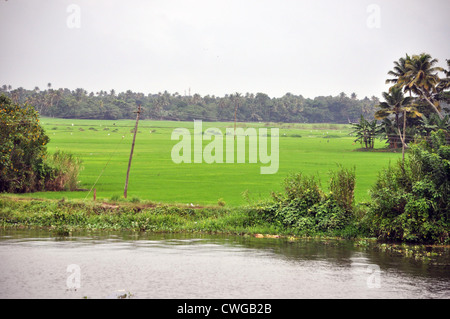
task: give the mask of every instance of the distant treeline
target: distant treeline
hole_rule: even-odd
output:
[[[207,121],[237,121],[332,123],[345,123],[357,121],[362,115],[368,119],[372,119],[379,101],[377,97],[358,99],[354,92],[349,96],[343,92],[336,96],[321,96],[313,99],[288,93],[278,98],[272,98],[264,93],[234,93],[219,97],[212,95],[200,96],[199,94],[185,95],[165,92],[156,94],[146,94],[129,91],[118,93],[114,90],[109,91],[89,92],[81,88],[71,90],[66,88],[52,89],[50,82],[43,91],[37,87],[32,90],[28,90],[21,87],[13,89],[10,85],[3,85],[0,89],[0,93],[5,93],[15,102],[21,104],[28,102],[43,116],[64,118],[99,119],[134,119],[137,105],[141,104],[143,110],[142,119],[191,121],[198,118]]]

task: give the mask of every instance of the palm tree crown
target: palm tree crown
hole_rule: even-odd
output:
[[[388,74],[389,75],[393,76],[395,78],[388,79],[386,80],[386,84],[392,83],[396,84],[397,83],[399,78],[403,77],[408,71],[406,66],[408,62],[412,59],[411,58],[407,53],[405,58],[400,58],[399,61],[394,61],[394,66],[393,70],[389,71]]]
[[[400,77],[398,83],[403,84],[406,90],[410,90],[419,95],[425,94],[428,98],[432,93],[436,93],[436,87],[440,80],[437,72],[444,71],[441,67],[436,67],[435,65],[438,61],[437,59],[433,59],[429,54],[423,53],[420,55],[415,55],[405,64],[407,71],[404,75]]]
[[[381,102],[378,107],[382,108],[375,113],[375,119],[383,119],[387,117],[391,114],[395,114],[396,122],[398,122],[399,115],[403,112],[405,107],[412,107],[412,103],[414,99],[411,97],[405,97],[403,93],[401,88],[396,86],[392,86],[390,92],[383,92],[382,94],[385,102]]]
[[[442,119],[443,116],[440,111],[439,101],[433,98],[438,91],[439,87],[441,81],[437,73],[446,71],[440,67],[435,66],[438,60],[432,58],[428,53],[423,53],[419,55],[407,56],[405,58],[401,58],[398,62],[394,62],[395,66],[393,70],[388,72],[388,74],[394,76],[395,78],[386,80],[386,83],[395,83],[393,87],[389,88],[391,92],[394,88],[402,88],[405,92],[414,93],[426,101]]]

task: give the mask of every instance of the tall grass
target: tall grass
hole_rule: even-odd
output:
[[[356,180],[355,172],[355,168],[351,169],[347,169],[340,166],[339,170],[335,171],[331,171],[331,177],[329,186],[331,194],[338,204],[347,212],[351,212],[353,208],[354,200],[354,195]]]
[[[67,190],[72,191],[77,190],[78,182],[78,177],[79,173],[82,169],[81,164],[83,163],[80,159],[69,153],[60,151],[56,151],[56,152],[48,157],[47,163],[53,170],[50,177],[46,182],[45,189],[51,191],[60,191]]]

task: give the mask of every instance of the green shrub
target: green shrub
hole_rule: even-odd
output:
[[[381,172],[375,184],[371,190],[371,196],[372,200],[365,220],[374,235],[387,240],[398,240],[416,242],[444,242],[449,241],[450,223],[450,148],[448,144],[447,137],[443,131],[432,133],[432,137],[429,141],[416,145],[412,145],[409,153],[404,163],[400,161]]]
[[[353,209],[354,201],[354,193],[356,180],[355,169],[354,167],[353,170],[343,168],[341,165],[339,170],[331,172],[330,185],[330,191],[333,198],[335,199],[339,206],[347,212],[351,213]]]
[[[255,218],[265,222],[270,223],[282,229],[289,229],[296,233],[309,234],[313,234],[318,232],[327,233],[345,228],[352,220],[353,200],[355,175],[354,171],[343,169],[341,166],[339,172],[332,172],[332,177],[330,181],[330,189],[335,190],[326,195],[321,188],[319,180],[312,176],[305,176],[301,173],[289,175],[283,182],[284,189],[284,193],[272,193],[272,201],[264,202],[253,205],[249,212]],[[344,187],[349,188],[340,190],[339,187]]]
[[[222,207],[223,207],[227,204],[226,203],[223,199],[224,198],[220,198],[220,200],[219,198],[217,204]]]
[[[140,203],[140,199],[138,197],[134,196],[129,200],[133,203]]]
[[[46,158],[46,144],[50,141],[39,122],[39,114],[31,105],[18,105],[3,95],[0,98],[0,191],[21,193],[48,190],[76,190],[77,180],[81,162],[70,154],[58,152]]]
[[[323,196],[323,192],[321,189],[320,181],[313,176],[304,176],[301,172],[296,174],[291,174],[285,179],[283,183],[285,194],[286,200],[302,199],[306,201],[307,203],[312,205],[321,201]]]
[[[0,191],[20,193],[42,190],[44,185],[43,179],[50,169],[45,165],[44,160],[46,152],[46,145],[49,141],[48,137],[45,133],[39,122],[39,113],[30,105],[19,105],[10,101],[12,100],[2,94],[0,97]]]
[[[115,194],[111,196],[110,200],[111,202],[115,202],[119,201],[121,197],[119,195]]]
[[[349,223],[348,217],[345,210],[341,207],[333,197],[330,197],[314,207],[314,212],[315,220],[318,230],[323,231],[327,231],[341,229]]]

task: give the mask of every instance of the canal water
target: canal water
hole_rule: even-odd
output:
[[[233,236],[170,234],[155,234],[124,232],[77,232],[68,237],[56,237],[47,231],[25,230],[0,230],[0,298],[37,298],[41,299],[68,298],[168,298],[172,299],[201,298],[303,299],[312,298],[384,298],[450,298],[450,248],[432,247],[428,248],[429,257],[411,257],[397,252],[343,240],[295,240]]]

